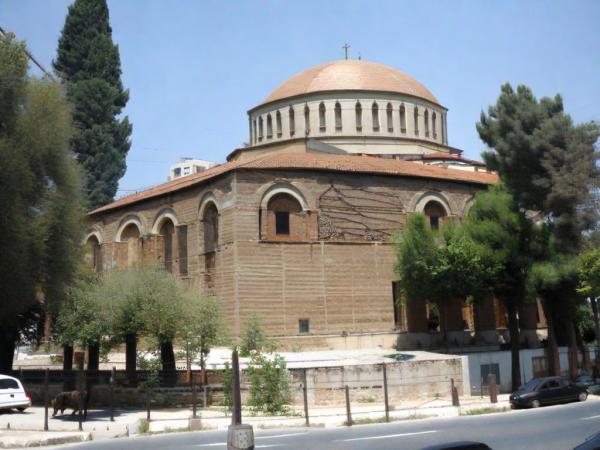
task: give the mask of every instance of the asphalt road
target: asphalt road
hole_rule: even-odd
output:
[[[536,449],[545,450],[562,450],[571,449],[590,435],[600,431],[600,401],[588,401],[581,403],[553,406],[536,409],[474,416],[413,420],[386,424],[366,425],[326,429],[297,428],[270,430],[255,430],[256,449],[267,448],[288,450],[315,449],[389,449],[416,450],[431,445],[460,440],[473,440],[487,443],[494,450]],[[176,433],[133,438],[116,439],[67,446],[71,449],[91,450],[100,449],[141,449],[145,450],[164,449],[199,450],[226,449],[226,431],[206,431],[198,432]]]

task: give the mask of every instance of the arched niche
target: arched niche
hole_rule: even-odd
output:
[[[102,272],[102,261],[101,236],[99,232],[95,231],[89,233],[84,240],[84,259],[85,263],[89,269],[95,272]]]

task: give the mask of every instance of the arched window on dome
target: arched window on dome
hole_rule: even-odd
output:
[[[289,124],[290,136],[294,136],[295,132],[295,115],[294,110],[292,106],[290,106],[289,109]]]
[[[427,108],[424,113],[424,122],[425,132],[425,136],[428,137],[430,136],[429,121],[429,114]]]
[[[400,124],[400,129],[401,133],[406,133],[406,112],[405,107],[402,103],[399,110]]]
[[[356,123],[356,130],[358,131],[362,131],[362,107],[360,102],[357,102],[355,107]]]
[[[379,131],[380,127],[379,118],[379,108],[377,103],[373,101],[372,110],[372,117],[373,131]]]
[[[418,108],[416,105],[414,108],[414,132],[417,137],[419,134],[419,123],[418,121],[419,117]]]
[[[386,108],[387,126],[388,132],[393,132],[393,111],[392,104],[388,103]]]
[[[439,230],[440,225],[443,220],[447,215],[446,210],[442,204],[436,201],[432,200],[424,206],[423,212],[427,219],[432,230]]]
[[[253,141],[256,145],[257,139],[257,122],[255,118],[253,121]]]
[[[267,139],[273,138],[272,137],[273,132],[272,125],[272,118],[270,112],[267,116]]]
[[[258,135],[258,139],[260,142],[263,138],[263,120],[262,115],[259,119],[258,124],[259,124]]]
[[[435,112],[432,112],[432,135],[434,139],[437,139],[437,126],[436,128],[437,117]]]
[[[308,106],[309,105],[305,105],[304,112],[304,119],[305,131],[305,135],[309,135],[310,133],[310,110]]]
[[[336,102],[335,107],[335,127],[336,131],[341,131],[342,129],[342,110],[341,106],[339,102]]]
[[[320,131],[326,131],[326,109],[325,105],[322,101],[319,106],[319,127]]]
[[[280,111],[277,111],[276,116],[276,127],[277,137],[281,137],[282,135],[282,126],[281,115]]]

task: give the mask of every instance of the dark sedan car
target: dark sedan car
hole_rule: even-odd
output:
[[[574,383],[562,377],[547,377],[543,378],[534,378],[528,382],[510,396],[511,407],[515,408],[522,407],[538,407],[544,405],[564,403],[575,401],[585,401],[587,398],[587,392],[585,388],[578,386]]]

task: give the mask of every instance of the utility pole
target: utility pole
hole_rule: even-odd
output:
[[[254,449],[254,437],[252,425],[242,424],[241,405],[241,394],[239,364],[239,358],[237,348],[232,351],[232,398],[233,402],[232,423],[228,429],[227,450],[247,450]]]

